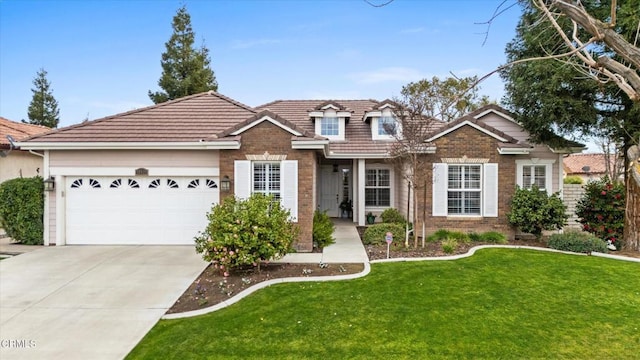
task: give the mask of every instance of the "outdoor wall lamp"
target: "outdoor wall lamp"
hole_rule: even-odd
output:
[[[229,176],[225,175],[220,182],[220,185],[221,191],[227,192],[230,190],[231,182],[229,178]]]
[[[48,192],[56,190],[55,189],[55,181],[53,177],[52,176],[47,179],[43,181],[44,187],[44,191],[48,191]]]

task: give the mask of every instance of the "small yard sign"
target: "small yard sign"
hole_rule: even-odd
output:
[[[393,239],[393,235],[391,232],[387,232],[385,238],[385,239],[387,243],[387,259],[389,258],[390,244],[392,243]]]

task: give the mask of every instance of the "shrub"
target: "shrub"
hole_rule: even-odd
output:
[[[559,250],[581,253],[599,252],[606,253],[607,251],[607,244],[602,240],[590,234],[577,231],[568,231],[562,234],[554,234],[549,238],[548,247]]]
[[[568,217],[566,213],[566,206],[560,198],[557,192],[549,196],[546,191],[539,190],[537,186],[533,185],[531,189],[527,189],[517,188],[511,203],[511,210],[507,215],[509,223],[514,226],[518,227],[521,231],[535,235],[537,239],[541,238],[543,230],[561,229],[564,225]]]
[[[468,234],[458,231],[453,231],[442,229],[440,229],[433,234],[427,237],[427,242],[433,242],[440,241],[448,239],[452,239],[456,240],[460,242],[466,243],[470,241],[470,238]]]
[[[563,182],[565,183],[563,184],[583,184],[583,182],[582,178],[578,176],[572,175],[573,176],[568,176],[564,178]]]
[[[34,177],[32,178],[18,178],[6,181],[0,184],[0,227],[4,228],[8,236],[24,244],[33,245],[43,244],[43,223],[44,201],[44,189],[42,177]]]
[[[402,224],[404,227],[406,223],[407,222],[405,218],[397,209],[393,208],[387,208],[380,215],[383,223],[393,223]]]
[[[315,211],[313,219],[313,241],[318,248],[323,248],[335,242],[335,240],[332,236],[335,228],[329,216],[325,212],[319,211]]]
[[[289,219],[290,215],[289,211],[282,208],[280,202],[276,201],[272,197],[261,194],[253,194],[249,199],[243,200],[232,197],[226,198],[221,204],[215,205],[207,216],[209,223],[203,232],[195,239],[197,252],[202,254],[203,259],[210,262],[226,276],[230,270],[247,265],[259,266],[261,262],[277,259],[292,251],[292,244],[297,236],[297,229]]]
[[[488,231],[490,232],[486,232],[479,235],[480,240],[478,241],[483,242],[499,244],[505,244],[508,242],[506,237],[503,233],[492,231]]]
[[[597,237],[605,241],[610,240],[619,250],[623,245],[623,238],[625,207],[625,188],[623,184],[619,183],[611,183],[606,177],[598,181],[591,181],[585,185],[585,191],[582,197],[578,202],[576,206],[576,214],[583,225],[583,230],[592,233]]]
[[[450,254],[454,252],[457,248],[458,247],[458,243],[456,239],[450,238],[448,238],[442,241],[442,247],[443,251],[447,254]]]
[[[392,223],[380,223],[369,226],[365,231],[363,237],[363,244],[380,244],[385,242],[385,237],[387,232],[391,232],[396,240],[397,241],[400,239],[404,239],[405,230],[403,226],[398,224]]]

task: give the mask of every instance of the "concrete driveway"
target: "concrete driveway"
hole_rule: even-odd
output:
[[[59,247],[47,247],[0,261],[0,358],[4,360],[11,359],[121,359],[133,348],[195,279],[207,265],[191,246],[63,246]]]

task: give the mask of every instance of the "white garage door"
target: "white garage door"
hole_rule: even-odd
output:
[[[219,200],[218,178],[210,178],[185,177],[67,177],[66,202],[66,236],[67,244],[194,244],[194,237],[205,228],[207,221],[206,214]]]

